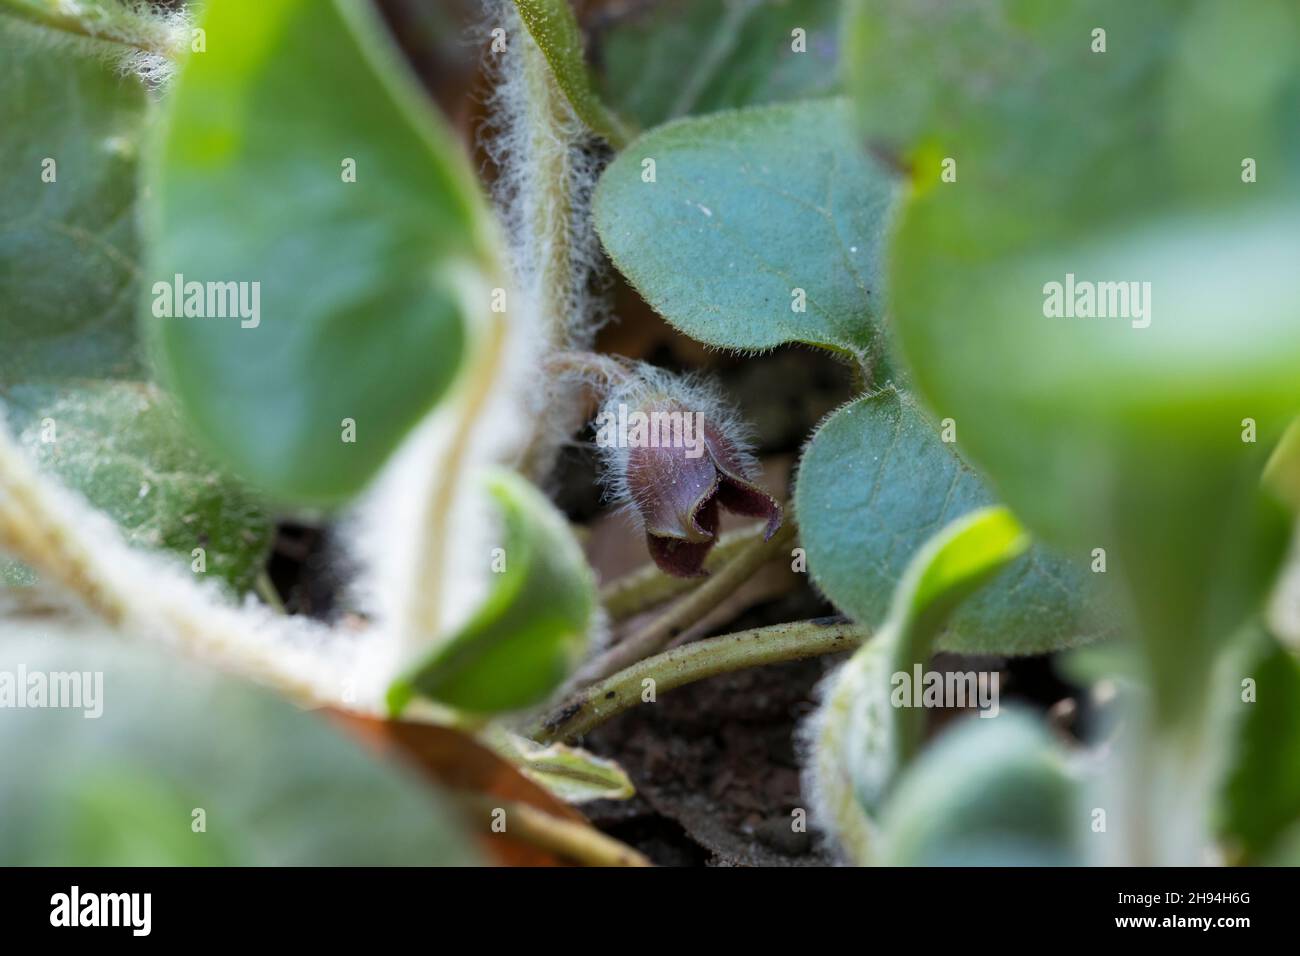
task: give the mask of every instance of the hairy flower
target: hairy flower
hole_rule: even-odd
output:
[[[634,384],[613,394],[597,417],[597,442],[609,464],[615,495],[631,505],[643,525],[650,553],[657,566],[673,576],[690,577],[704,575],[703,563],[717,536],[721,509],[767,520],[766,536],[770,538],[782,524],[782,510],[778,502],[752,481],[758,468],[746,446],[742,429],[716,395],[696,382],[673,379],[656,370],[644,370]]]

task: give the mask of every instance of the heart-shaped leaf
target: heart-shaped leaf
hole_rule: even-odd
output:
[[[23,771],[0,776],[0,857],[10,864],[75,865],[463,865],[475,859],[430,787],[396,764],[378,761],[315,717],[255,689],[148,648],[128,646],[90,625],[63,626],[43,617],[38,623],[8,622],[0,649],[0,693],[15,693],[29,705],[44,686],[46,707],[7,705],[0,723],[0,762]],[[83,693],[76,706],[50,707],[55,691]]]
[[[459,365],[473,311],[489,308],[488,280],[497,269],[489,222],[465,159],[417,90],[367,4],[297,0],[233,0],[206,7],[207,52],[192,54],[175,81],[149,181],[153,192],[148,324],[164,376],[200,435],[237,473],[288,502],[330,503],[355,493],[448,387]]]
[[[198,453],[175,420],[167,399],[144,380],[133,312],[140,273],[136,227],[136,157],[145,121],[146,96],[140,82],[115,70],[92,40],[72,41],[45,28],[12,21],[0,10],[0,111],[8,118],[0,135],[0,163],[15,173],[0,181],[0,205],[10,213],[0,230],[0,256],[9,266],[0,273],[0,403],[7,424],[44,468],[119,523],[131,544],[171,551],[241,590],[250,587],[269,545],[272,527],[267,512]],[[28,583],[31,571],[0,558],[0,581]]]
[[[818,587],[845,613],[869,627],[884,620],[891,597],[911,557],[925,541],[958,516],[991,503],[993,497],[980,477],[959,457],[956,444],[943,441],[939,430],[905,393],[889,388],[853,401],[835,413],[819,429],[803,456],[794,500],[811,572]],[[1030,654],[1083,643],[1103,634],[1099,613],[1090,608],[1093,582],[1080,561],[1072,563],[1038,545],[959,609],[938,642],[941,649],[971,654]]]
[[[762,349],[793,341],[814,344],[866,361],[874,353],[885,305],[880,273],[883,235],[895,195],[895,179],[860,152],[846,101],[824,100],[755,108],[668,123],[633,142],[603,174],[594,200],[595,221],[606,251],[647,301],[685,334],[708,344],[739,349]]]
[[[486,485],[501,513],[500,546],[481,559],[493,568],[495,579],[487,601],[459,632],[451,636],[389,690],[391,712],[399,714],[413,696],[420,695],[463,710],[480,713],[515,710],[538,703],[565,678],[584,652],[597,605],[594,577],[577,542],[562,517],[542,494],[521,478],[509,472],[495,471]]]
[[[603,88],[612,105],[647,128],[687,115],[829,95],[837,91],[841,5],[837,0],[804,0],[796,5],[785,0],[693,0],[632,8],[600,35],[600,60],[603,65]]]

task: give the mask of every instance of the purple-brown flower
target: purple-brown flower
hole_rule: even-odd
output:
[[[706,575],[703,564],[718,535],[720,508],[745,516],[767,519],[766,538],[770,538],[783,523],[780,504],[752,481],[756,466],[737,430],[714,397],[705,391],[692,403],[689,394],[672,395],[657,390],[630,401],[611,402],[597,419],[602,422],[598,440],[617,471],[614,484],[631,503],[644,525],[649,551],[658,568],[680,578]],[[683,384],[678,387],[688,393],[691,386]],[[608,449],[617,442],[614,454]]]

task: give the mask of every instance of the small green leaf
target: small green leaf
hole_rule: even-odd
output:
[[[194,548],[204,548],[206,571],[241,590],[249,588],[268,548],[272,529],[268,514],[244,491],[212,468],[176,423],[166,398],[144,381],[133,312],[140,273],[135,218],[137,148],[143,131],[146,100],[141,84],[104,61],[94,42],[71,40],[43,28],[17,23],[0,14],[0,112],[11,119],[0,132],[0,164],[16,173],[0,181],[0,206],[12,213],[0,227],[0,256],[10,267],[0,272],[0,401],[6,427],[16,433],[41,466],[115,520],[132,544],[175,551],[190,565]],[[26,584],[35,579],[27,568],[0,558],[0,582]],[[94,8],[79,11],[93,19]]]
[[[50,674],[89,680],[80,707],[6,707],[0,726],[0,764],[23,771],[0,775],[0,857],[10,864],[75,866],[134,865],[465,865],[475,858],[429,787],[404,768],[375,760],[317,716],[303,712],[252,687],[203,670],[160,650],[123,644],[116,636],[85,625],[67,625],[45,618],[33,623],[8,621],[4,634],[0,682],[24,680],[8,689],[29,699],[35,685],[56,686]]]
[[[909,397],[891,387],[856,400],[835,413],[818,429],[801,462],[795,504],[811,574],[818,587],[845,613],[869,627],[881,622],[907,563],[922,544],[955,517],[991,503],[994,498],[980,477],[959,457],[955,444],[942,441],[939,431]],[[940,649],[972,654],[1031,654],[1083,643],[1104,634],[1098,614],[1090,608],[1093,584],[1086,570],[1038,546],[1021,558],[957,611],[939,642]]]
[[[594,201],[595,220],[606,250],[648,303],[689,336],[708,344],[739,349],[761,349],[795,341],[816,345],[863,359],[874,352],[885,304],[880,274],[883,236],[895,194],[895,179],[861,153],[852,128],[849,104],[838,99],[753,108],[674,122],[648,133],[627,148],[603,174]]]
[[[1236,695],[1232,707],[1230,757],[1219,807],[1221,833],[1248,862],[1262,861],[1284,839],[1288,831],[1300,829],[1300,663],[1292,653],[1262,632],[1256,632],[1232,690]]]
[[[1004,508],[988,507],[955,520],[935,535],[913,556],[895,591],[888,619],[834,676],[812,723],[812,778],[820,813],[852,860],[865,864],[874,861],[880,852],[879,815],[899,774],[920,746],[924,725],[922,708],[898,708],[891,701],[892,677],[897,673],[911,674],[914,665],[925,665],[950,614],[965,600],[1026,551],[1030,541],[1012,515]]]
[[[612,104],[647,129],[682,116],[829,95],[838,91],[840,0],[740,0],[672,0],[630,10],[601,35],[599,60],[603,65],[603,90]]]
[[[152,189],[149,328],[166,381],[203,440],[240,475],[275,495],[296,503],[335,503],[357,492],[449,386],[459,366],[474,311],[487,310],[497,265],[490,223],[464,157],[406,72],[368,4],[298,0],[229,0],[206,9],[207,52],[191,55],[175,81],[149,181]],[[219,283],[240,283],[241,308],[234,318],[174,316],[177,283],[204,283],[203,313],[220,312]],[[355,424],[354,441],[343,441],[345,419]]]
[[[503,731],[490,736],[489,741],[495,750],[518,768],[523,775],[570,805],[604,799],[623,800],[631,798],[635,793],[634,785],[616,761],[598,757],[580,748],[554,743],[544,746],[519,735]]]
[[[397,715],[416,694],[469,712],[486,713],[515,710],[538,703],[563,680],[580,659],[594,621],[597,598],[593,575],[568,525],[546,498],[520,477],[504,471],[494,473],[486,485],[502,514],[501,545],[494,556],[496,579],[486,602],[460,632],[446,640],[424,661],[393,685],[389,693],[390,710]]]
[[[590,129],[607,140],[614,148],[622,148],[631,136],[627,124],[603,103],[596,92],[585,60],[581,30],[567,0],[514,0],[515,6],[534,41],[545,56],[557,84],[573,107],[574,111]]]
[[[1079,865],[1082,855],[1077,844],[1085,817],[1075,803],[1075,783],[1051,738],[1031,716],[1009,709],[993,719],[966,718],[944,733],[903,773],[882,813],[883,847],[878,863],[905,866],[1038,866]]]

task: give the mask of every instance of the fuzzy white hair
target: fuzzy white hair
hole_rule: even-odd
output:
[[[753,481],[760,475],[760,466],[752,450],[753,430],[726,398],[715,381],[700,373],[676,374],[642,362],[629,368],[629,374],[611,387],[601,408],[601,414],[617,415],[619,405],[626,405],[630,411],[665,402],[680,406],[686,412],[697,413],[731,445],[744,479]],[[640,508],[646,502],[638,500],[628,480],[629,448],[606,444],[596,446],[601,462],[601,479],[606,501],[627,514],[640,525]]]

